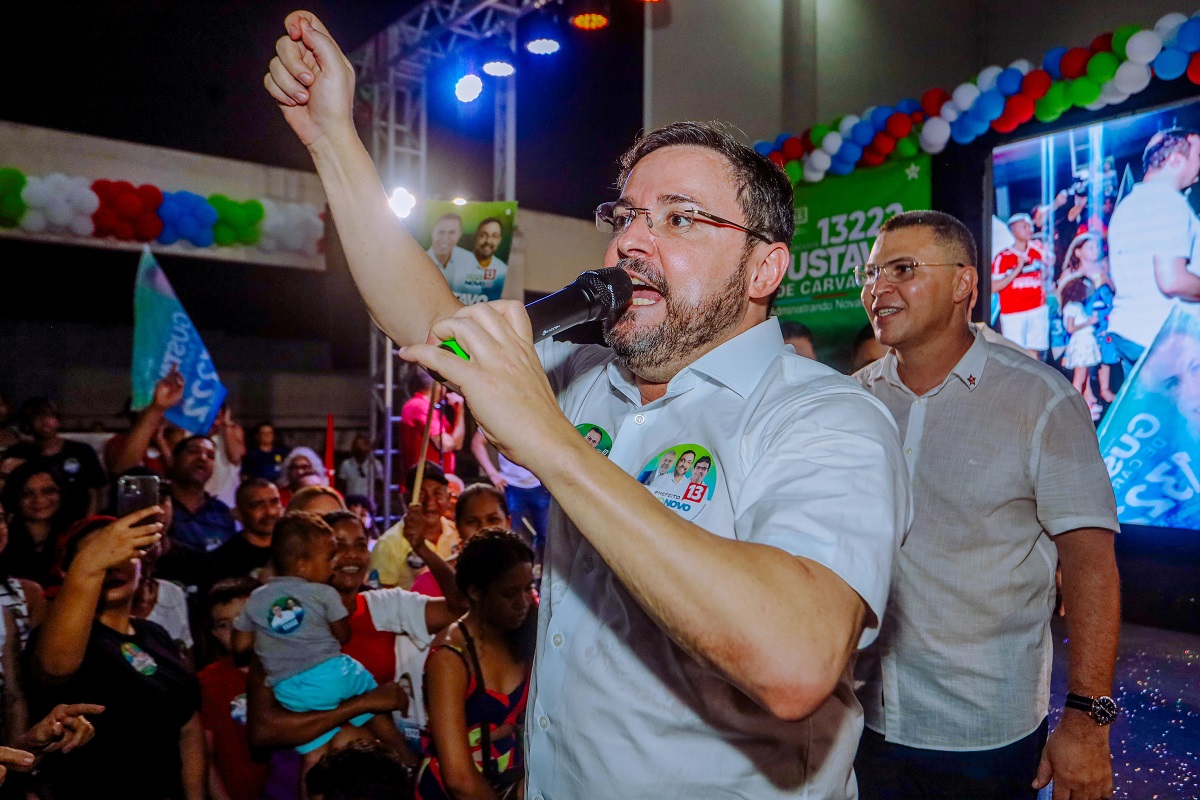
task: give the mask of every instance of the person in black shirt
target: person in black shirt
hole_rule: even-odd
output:
[[[106,478],[95,451],[88,445],[66,439],[60,435],[61,416],[57,405],[47,398],[39,397],[25,402],[22,411],[23,426],[34,439],[15,444],[6,451],[6,456],[31,460],[41,458],[51,462],[62,476],[70,493],[77,494],[84,504],[82,516],[96,513],[103,506]]]
[[[279,490],[273,483],[263,478],[251,477],[241,482],[236,495],[235,517],[242,525],[242,531],[212,553],[217,579],[244,577],[266,565],[270,559],[273,529],[283,513]]]
[[[80,512],[71,508],[65,481],[55,466],[49,461],[38,458],[23,463],[14,470],[5,484],[2,503],[11,516],[7,545],[3,550],[3,569],[8,575],[33,581],[44,588],[56,582],[54,573],[56,540],[80,516]]]
[[[64,544],[64,582],[32,644],[30,662],[35,702],[43,709],[62,702],[92,702],[106,707],[95,720],[95,740],[65,761],[50,755],[40,769],[56,800],[115,795],[136,800],[203,800],[205,793],[205,766],[197,681],[194,673],[181,662],[177,649],[167,633],[153,622],[132,618],[131,611],[140,571],[139,554],[161,538],[162,522],[151,521],[164,510],[155,506],[116,520],[110,517],[94,517]]]
[[[261,422],[254,428],[252,445],[247,449],[241,464],[242,478],[259,477],[276,483],[281,476],[281,466],[289,452],[288,448],[276,444],[275,429],[270,422]]]

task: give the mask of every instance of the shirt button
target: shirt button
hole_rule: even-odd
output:
[[[555,647],[559,647],[563,644],[564,638],[561,633],[555,633],[552,637],[552,642]]]
[[[912,448],[907,448],[905,451],[906,454],[911,454],[912,452]]]
[[[645,415],[640,413],[634,417],[634,422],[638,425],[642,425],[645,421]]]
[[[583,568],[585,573],[590,573],[594,567],[594,563],[592,558],[590,555],[584,558],[583,564]]]
[[[550,724],[550,721],[547,715],[542,715],[538,720],[538,724],[543,730],[547,730]]]

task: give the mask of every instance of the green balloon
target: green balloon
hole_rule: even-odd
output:
[[[1059,116],[1060,112],[1050,99],[1045,96],[1036,101],[1035,106],[1035,118],[1044,123],[1051,122]]]
[[[1084,107],[1093,103],[1099,98],[1101,91],[1100,85],[1088,77],[1080,77],[1072,82],[1070,89],[1070,97],[1073,104],[1080,107]]]
[[[1037,102],[1041,104],[1044,100],[1049,106],[1059,110],[1060,113],[1071,105],[1071,101],[1069,92],[1070,86],[1070,81],[1059,81],[1054,82],[1043,98]]]
[[[10,192],[20,192],[26,184],[26,177],[20,170],[14,167],[5,167],[0,169],[0,194],[6,194]]]
[[[260,231],[256,226],[252,225],[237,231],[237,239],[240,244],[247,245],[253,245],[257,243],[260,237]]]
[[[819,148],[825,137],[829,134],[831,130],[829,126],[821,124],[813,126],[810,132],[810,138],[814,145],[814,146]]]
[[[262,221],[265,215],[265,211],[264,207],[260,201],[256,199],[252,199],[245,202],[243,206],[247,213],[247,219],[250,224],[256,224]]]
[[[787,162],[784,168],[785,173],[787,174],[792,184],[796,184],[801,180],[803,173],[803,167],[801,162],[797,160]]]
[[[234,244],[237,240],[237,232],[232,226],[223,221],[219,221],[214,226],[214,237],[216,244],[223,246],[228,246]]]
[[[1100,52],[1093,55],[1087,65],[1087,77],[1098,84],[1102,84],[1114,77],[1120,62],[1117,56],[1109,52]]]
[[[916,155],[919,150],[919,138],[911,134],[903,139],[898,140],[894,152],[895,156],[901,158],[909,158]]]
[[[245,227],[249,224],[247,218],[248,214],[243,205],[235,202],[230,202],[226,208],[220,210],[220,217],[222,221],[226,222],[235,229],[239,229]]]
[[[1130,38],[1142,29],[1140,25],[1130,24],[1118,28],[1114,31],[1112,45],[1114,54],[1122,61],[1127,59],[1126,47]]]

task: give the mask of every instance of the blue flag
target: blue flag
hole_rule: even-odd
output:
[[[175,367],[184,378],[184,399],[166,412],[166,419],[185,430],[197,434],[208,434],[227,393],[219,379],[211,358],[199,334],[174,292],[165,274],[149,250],[145,247],[139,265],[134,292],[134,339],[132,369],[132,409],[143,409],[151,403],[155,384]]]

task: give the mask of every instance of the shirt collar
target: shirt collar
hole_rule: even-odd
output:
[[[977,387],[981,381],[988,354],[989,343],[975,325],[969,325],[974,341],[970,347],[940,385],[926,394],[934,394],[942,389],[951,378],[958,378],[969,391]],[[889,350],[888,354],[869,369],[868,383],[872,383],[881,378],[895,386],[909,391],[898,375],[897,361],[893,350]]]
[[[694,374],[703,375],[725,386],[745,399],[754,391],[771,361],[777,358],[785,345],[777,318],[772,317],[718,346],[684,368],[668,383],[667,396],[691,387],[695,381]],[[613,387],[627,397],[640,404],[640,394],[631,372],[615,359],[608,365],[608,377]]]

